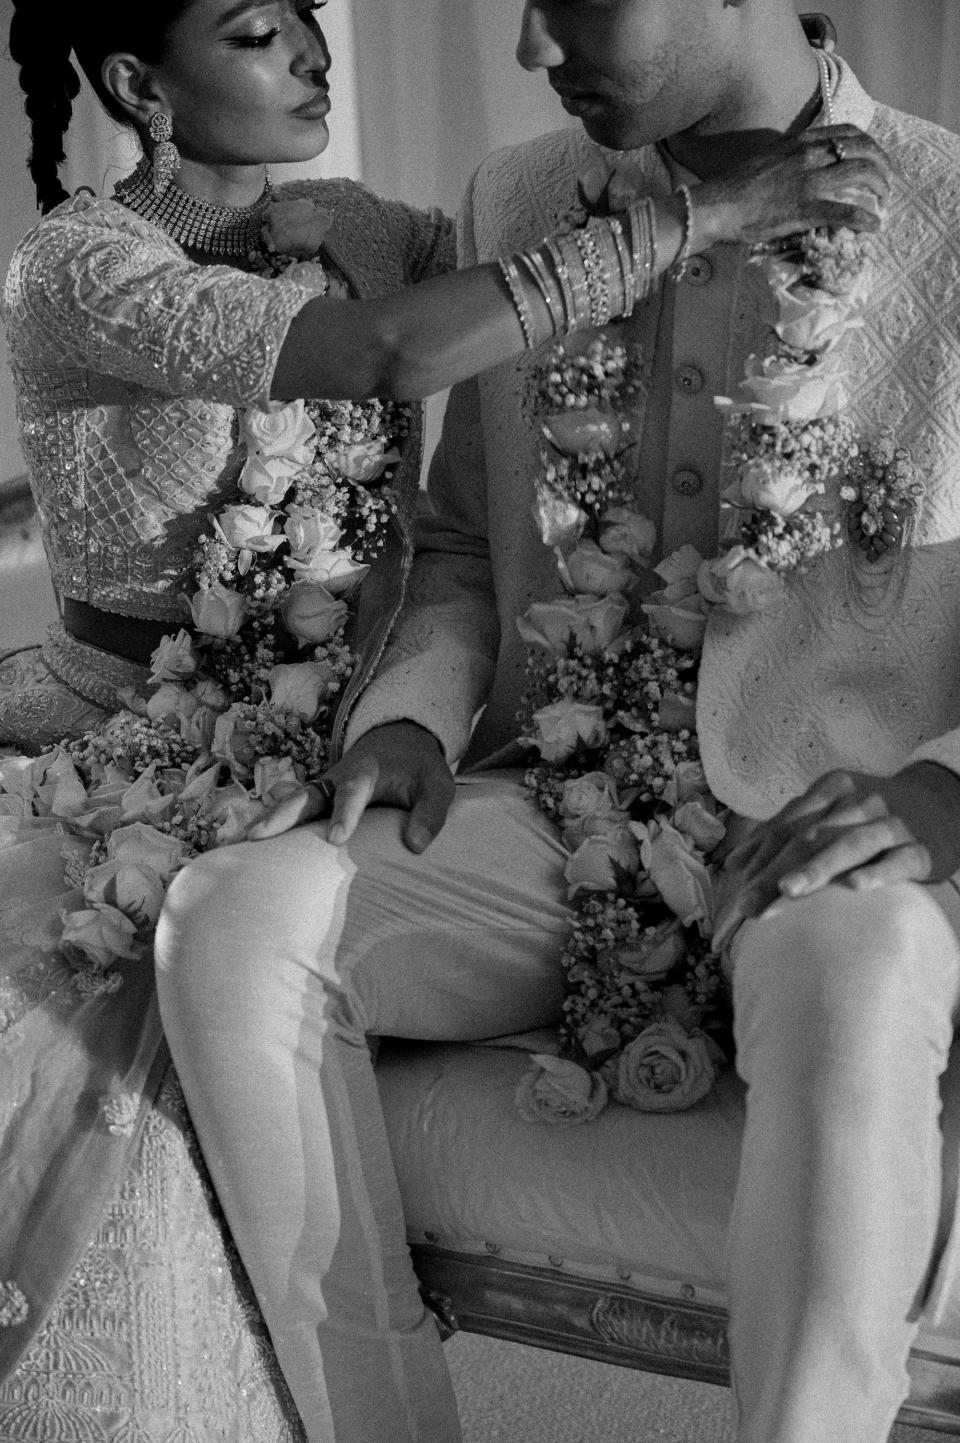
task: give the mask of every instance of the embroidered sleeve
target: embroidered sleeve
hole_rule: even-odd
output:
[[[294,283],[251,276],[226,266],[201,267],[190,262],[147,226],[123,228],[79,222],[68,214],[42,223],[17,254],[7,282],[6,307],[11,320],[11,350],[24,352],[28,364],[48,359],[93,370],[170,395],[192,396],[233,406],[266,405],[277,358],[291,322],[311,296]]]

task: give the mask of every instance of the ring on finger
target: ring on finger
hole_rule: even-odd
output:
[[[842,142],[836,138],[832,138],[829,143],[834,155],[836,163],[842,162],[845,158],[845,148]]]

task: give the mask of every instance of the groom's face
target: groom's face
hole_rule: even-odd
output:
[[[544,69],[568,112],[578,117],[594,141],[616,148],[630,148],[662,139],[708,121],[732,73],[725,56],[732,42],[727,12],[720,0],[526,0],[517,55],[521,65],[530,70]]]

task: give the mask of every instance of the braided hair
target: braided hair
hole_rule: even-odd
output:
[[[65,158],[64,141],[81,81],[70,56],[74,57],[109,115],[122,124],[129,125],[131,120],[104,85],[100,73],[104,59],[114,52],[129,52],[149,65],[161,59],[169,30],[192,0],[155,0],[150,4],[137,4],[127,0],[95,0],[91,6],[79,7],[67,0],[58,15],[51,16],[51,5],[39,5],[36,0],[14,0],[14,14],[10,28],[10,55],[19,67],[19,83],[25,97],[25,109],[32,130],[28,168],[35,186],[38,205],[43,215],[69,197],[57,173]]]

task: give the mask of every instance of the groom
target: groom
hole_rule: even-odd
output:
[[[472,182],[461,217],[463,262],[486,261],[534,242],[590,197],[670,193],[688,176],[709,177],[762,151],[775,138],[833,118],[871,132],[899,172],[851,387],[852,413],[862,431],[889,424],[920,466],[927,494],[888,591],[868,605],[844,566],[789,589],[774,615],[712,619],[700,672],[699,731],[712,791],[756,826],[725,867],[733,911],[744,919],[731,948],[738,1069],[748,1085],[748,1112],[730,1247],[731,1346],[740,1443],[882,1443],[907,1391],[905,1361],[921,1306],[934,1307],[951,1282],[937,1228],[942,1191],[937,1082],[948,1060],[960,982],[960,746],[960,140],[870,100],[844,62],[831,59],[825,77],[789,0],[527,0],[517,56],[528,70],[541,71],[582,125],[490,157]],[[301,877],[275,868],[289,895],[317,897],[315,925],[361,1040],[364,1009],[385,1033],[465,1038],[553,1020],[560,1000],[557,960],[565,929],[559,844],[518,786],[516,734],[525,655],[515,622],[533,601],[557,594],[556,565],[529,518],[538,447],[520,412],[525,367],[510,363],[454,390],[430,482],[431,515],[425,519],[406,610],[373,682],[357,704],[328,789],[287,805],[272,829],[321,814],[332,791],[331,848],[317,844]],[[661,555],[690,542],[706,557],[717,553],[722,427],[712,397],[731,394],[765,329],[758,286],[745,249],[725,245],[698,257],[636,312],[626,334],[642,346],[650,371],[637,504],[657,525]],[[197,1032],[180,1025],[204,980],[187,968],[163,983],[176,1062],[197,1075]],[[224,912],[244,901],[243,863],[219,853],[203,861]],[[263,869],[277,846],[289,870],[300,856],[286,837],[262,847]],[[197,890],[193,946],[213,946]],[[346,983],[348,955],[364,957],[363,983]]]

